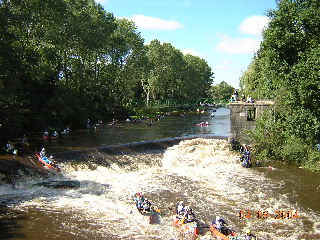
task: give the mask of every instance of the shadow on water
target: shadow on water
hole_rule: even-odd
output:
[[[305,209],[311,209],[319,214],[320,214],[320,182],[314,180],[319,179],[319,174],[312,172],[309,170],[297,168],[296,166],[287,166],[284,168],[277,168],[273,170],[264,171],[266,176],[278,182],[282,181],[286,184],[282,189],[282,194],[288,196],[288,199],[293,203],[297,202]],[[259,172],[263,170],[258,169]]]
[[[19,234],[19,230],[23,227],[18,223],[20,221],[18,220],[26,219],[26,218],[23,213],[9,209],[5,206],[0,206],[0,239],[6,239],[23,238],[26,236],[20,232]]]

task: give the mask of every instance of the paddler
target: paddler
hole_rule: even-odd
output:
[[[245,230],[246,235],[245,236],[245,240],[256,240],[256,236],[252,234],[251,230],[248,228]]]
[[[193,212],[191,207],[190,206],[186,206],[184,212],[184,223],[188,223],[192,222],[196,220],[195,217],[194,213]]]
[[[215,222],[214,220],[213,225],[215,225],[216,229],[220,232],[224,234],[225,234],[223,230],[227,227],[225,227],[226,223],[225,220],[219,216],[217,216]]]
[[[178,216],[178,217],[183,215],[184,211],[184,202],[183,201],[179,201],[176,205],[176,213]]]
[[[142,204],[142,208],[145,212],[146,211],[150,212],[151,210],[151,202],[146,198],[145,198]]]
[[[53,156],[50,156],[49,159],[46,155],[46,151],[44,147],[41,149],[41,152],[39,154],[42,160],[46,162],[47,164],[52,165],[54,166],[55,164],[53,161]]]
[[[44,147],[43,147],[40,152],[39,154],[41,158],[45,157],[46,155],[46,151]]]
[[[145,199],[144,198],[144,197],[141,192],[139,192],[135,194],[134,200],[136,203],[136,205],[139,210],[142,209],[143,209],[143,203]]]
[[[14,148],[12,142],[10,141],[8,141],[5,147],[5,151],[8,153],[13,153]]]

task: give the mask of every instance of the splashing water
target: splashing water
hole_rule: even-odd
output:
[[[87,239],[91,237],[95,239],[165,239],[170,240],[179,238],[177,231],[172,225],[175,203],[179,200],[183,200],[192,207],[198,219],[202,222],[209,224],[216,215],[222,216],[236,231],[240,232],[246,227],[250,227],[260,239],[298,239],[301,234],[309,234],[312,229],[306,222],[314,223],[320,221],[319,214],[303,208],[290,199],[295,199],[295,193],[282,193],[285,186],[285,181],[274,181],[266,176],[264,171],[242,168],[239,163],[237,154],[230,151],[227,142],[223,140],[198,138],[184,141],[169,148],[163,153],[152,153],[124,154],[113,157],[135,163],[134,169],[123,166],[116,161],[108,167],[96,164],[78,163],[65,163],[62,167],[63,171],[62,175],[52,177],[51,180],[76,180],[80,182],[80,188],[74,189],[54,189],[33,185],[42,179],[31,179],[18,183],[15,190],[6,185],[0,185],[0,199],[13,209],[28,212],[36,210],[44,213],[57,219],[45,232],[46,239],[54,239],[61,238],[63,232],[67,232],[79,239]],[[142,191],[161,211],[161,221],[157,224],[149,224],[148,219],[137,211],[133,202],[132,197],[134,193]],[[256,217],[255,212],[259,210],[274,214],[278,209],[299,211],[300,219],[275,219],[273,215],[261,220]],[[252,213],[251,217],[240,219],[238,214],[241,210]],[[199,239],[210,239],[209,235],[205,230]],[[37,226],[30,226],[25,231],[26,235]],[[49,233],[58,228],[60,232],[55,230],[55,235]]]

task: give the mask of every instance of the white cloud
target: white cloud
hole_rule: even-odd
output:
[[[239,31],[242,33],[247,34],[259,36],[261,35],[263,31],[267,26],[270,21],[270,20],[268,17],[264,16],[252,16],[247,18],[243,21],[242,22],[239,27]]]
[[[129,18],[133,21],[134,21],[137,26],[138,27],[143,29],[152,30],[175,30],[183,27],[183,25],[176,21],[165,20],[158,18],[148,16],[140,15],[135,15]]]
[[[221,41],[220,41],[216,47],[217,50],[221,52],[225,52],[231,54],[250,54],[255,52],[259,49],[260,43],[261,40],[252,38],[233,38],[226,36],[225,35]]]
[[[182,53],[185,55],[189,54],[195,56],[201,57],[202,58],[201,54],[195,50],[191,49],[182,49]]]

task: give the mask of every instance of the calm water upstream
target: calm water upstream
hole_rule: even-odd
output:
[[[103,164],[93,164],[88,161],[68,162],[61,165],[63,173],[51,177],[52,180],[80,180],[80,189],[56,189],[33,185],[43,180],[32,177],[26,178],[17,183],[16,188],[4,184],[0,185],[0,239],[53,239],[131,239],[162,239],[167,240],[182,239],[172,224],[174,215],[173,211],[176,201],[183,200],[192,206],[197,217],[202,223],[209,223],[215,215],[223,216],[232,228],[240,232],[246,227],[250,227],[260,239],[320,239],[320,176],[305,170],[296,168],[266,168],[244,169],[238,163],[238,156],[230,151],[225,140],[196,138],[189,140],[185,140],[164,150],[147,149],[140,151],[125,153],[110,155],[113,163],[107,167]],[[77,149],[84,149],[100,146],[175,137],[184,137],[201,135],[230,137],[235,128],[231,124],[228,109],[218,109],[213,119],[207,116],[177,117],[169,117],[149,127],[143,124],[123,124],[116,127],[107,126],[91,132],[86,130],[77,132],[68,137],[55,142],[49,142],[45,145],[53,152]],[[157,224],[149,224],[146,218],[137,212],[132,201],[132,195],[140,190],[155,204],[161,209],[161,221]],[[278,210],[291,211],[298,214],[299,218],[289,219],[274,219]],[[258,210],[269,213],[265,219],[260,219],[255,215]],[[239,219],[240,210],[251,213],[251,217]],[[199,239],[212,239],[204,228]],[[195,126],[202,121],[209,121],[209,127]],[[118,162],[136,163],[134,168],[116,162]]]

